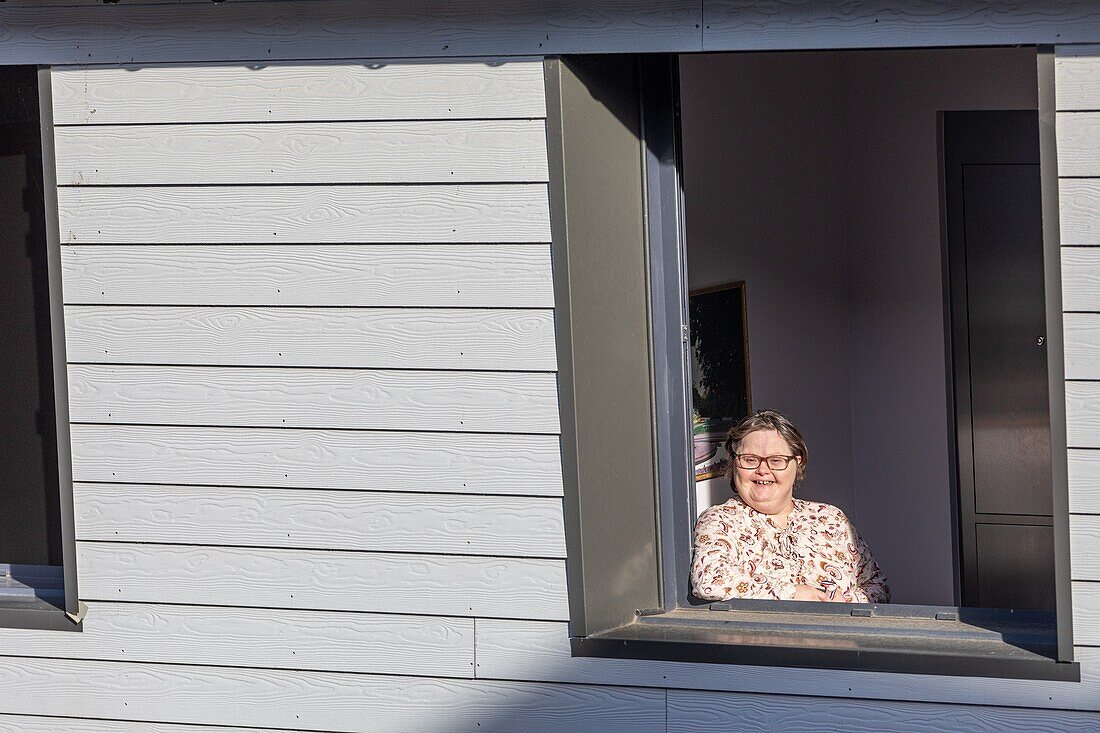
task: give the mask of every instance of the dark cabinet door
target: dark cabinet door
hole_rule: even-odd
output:
[[[1054,608],[1052,502],[1041,197],[1037,111],[999,111],[943,113],[946,238],[958,484],[961,591],[963,605],[985,607]]]

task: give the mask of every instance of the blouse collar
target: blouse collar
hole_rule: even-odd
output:
[[[752,518],[757,521],[762,521],[778,529],[782,529],[772,519],[772,515],[768,515],[755,509],[746,503],[736,492],[729,502],[734,502],[744,507]],[[792,497],[792,509],[788,516],[788,526],[790,526],[792,519],[804,509],[807,502],[796,497]]]

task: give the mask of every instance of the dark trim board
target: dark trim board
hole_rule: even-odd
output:
[[[656,429],[657,487],[694,486],[694,466],[688,458],[692,451],[689,432],[675,427],[689,425],[691,420],[690,371],[690,346],[683,326],[688,323],[686,270],[681,247],[649,246],[650,321]],[[640,89],[645,156],[647,241],[651,243],[681,242],[684,238],[684,196],[681,175],[678,56],[672,55],[644,56],[640,63]],[[679,501],[675,490],[659,492],[658,504],[661,581],[661,604],[666,608],[686,604],[691,591],[684,582],[691,558],[691,546],[681,540],[692,531],[694,516],[694,491],[689,492],[689,502]]]
[[[655,430],[649,320],[648,258],[644,210],[645,186],[637,58],[629,56],[588,56],[546,60],[548,145],[556,333],[569,597],[572,632],[583,636],[627,623],[634,608],[655,606],[660,600],[655,471]]]
[[[1062,304],[1060,215],[1057,151],[1055,81],[1055,49],[1051,46],[1040,46],[1037,57],[1037,76],[1039,99],[1039,144],[1042,199],[1044,278],[1047,332],[1046,345],[1049,397],[1052,504],[1054,536],[1056,618],[1059,660],[1065,661],[1074,659],[1072,614],[1073,610],[1069,517],[1068,439],[1066,421],[1064,335]]]
[[[831,670],[854,672],[879,672],[928,675],[1080,682],[1080,665],[1075,662],[1057,662],[1039,658],[1019,659],[927,653],[916,654],[911,651],[823,649],[797,644],[782,646],[654,639],[633,639],[617,636],[608,638],[601,637],[571,638],[571,651],[574,656],[744,665]]]
[[[39,105],[41,136],[43,199],[45,213],[46,247],[49,289],[49,297],[56,446],[56,461],[61,529],[62,568],[64,583],[64,614],[62,618],[67,624],[40,626],[34,628],[62,628],[81,631],[81,624],[72,622],[82,617],[82,607],[79,601],[71,458],[70,423],[60,240],[53,127],[53,108],[51,71],[44,67],[38,69]],[[11,620],[15,626],[33,619],[46,618],[47,610],[30,616],[12,611],[0,612],[0,626]],[[52,620],[34,623],[54,624]]]

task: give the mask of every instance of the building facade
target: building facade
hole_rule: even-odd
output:
[[[1087,245],[1100,245],[1100,44],[1100,12],[1090,3],[732,2],[347,2],[10,2],[0,7],[2,63],[47,67],[62,277],[78,588],[86,610],[80,633],[0,628],[0,732],[120,732],[367,731],[1026,730],[1100,730],[1100,407],[1100,263]],[[544,58],[573,54],[995,46],[1054,45],[1060,191],[1073,638],[1080,683],[575,657],[570,654],[547,140]]]

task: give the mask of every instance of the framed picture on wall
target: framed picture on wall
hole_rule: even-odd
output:
[[[740,281],[694,291],[689,294],[693,419],[693,434],[697,513],[729,497],[729,483],[724,477],[730,459],[722,444],[730,427],[751,411],[748,352],[745,283]]]

